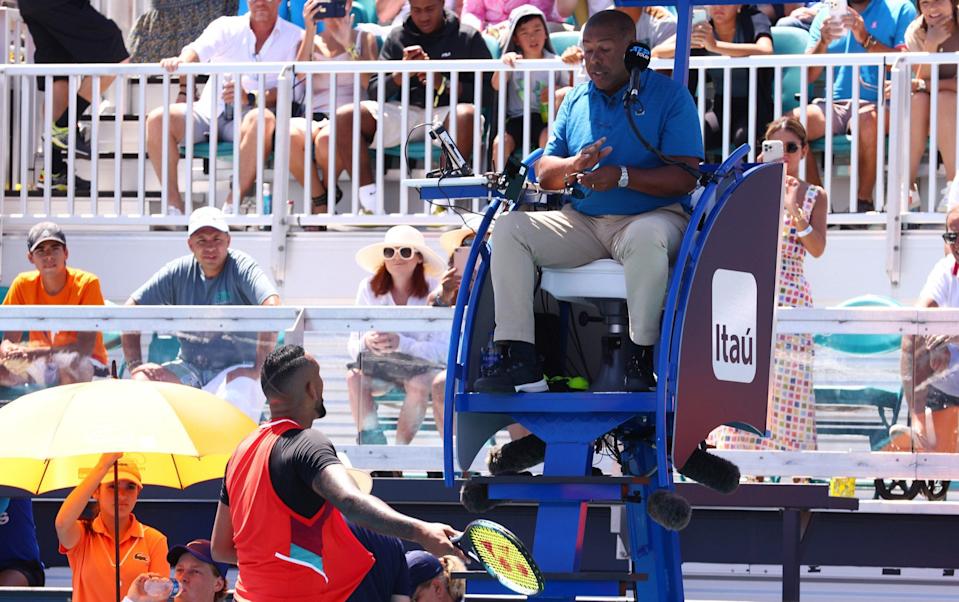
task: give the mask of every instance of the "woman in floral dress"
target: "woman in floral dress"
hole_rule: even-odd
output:
[[[825,251],[827,210],[826,193],[821,189],[799,179],[800,161],[806,157],[809,149],[805,130],[799,121],[791,117],[783,117],[769,124],[764,139],[781,141],[784,147],[783,160],[786,167],[786,184],[781,242],[782,257],[778,295],[779,307],[813,307],[813,302],[803,270],[806,253],[818,258]],[[724,426],[712,432],[711,441],[720,449],[812,450],[816,448],[815,405],[813,386],[813,338],[807,334],[779,334],[776,340],[772,400],[768,415],[769,438],[762,438],[746,431]]]

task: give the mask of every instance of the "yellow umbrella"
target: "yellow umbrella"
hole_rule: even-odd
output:
[[[201,390],[179,384],[110,379],[51,388],[24,396],[0,408],[0,484],[38,493],[76,486],[103,453],[122,452],[138,465],[144,483],[179,488],[210,479],[222,478],[226,463],[235,448],[256,426],[245,414],[227,402]]]
[[[110,379],[56,387],[23,396],[0,409],[0,484],[38,493],[76,486],[104,453],[124,452],[124,460],[136,463],[143,483],[180,488],[199,482],[222,477],[227,462],[235,447],[257,426],[248,416],[224,400],[197,389],[178,384]],[[119,562],[116,562],[116,601],[120,600]],[[119,539],[115,543],[115,555],[119,558]]]

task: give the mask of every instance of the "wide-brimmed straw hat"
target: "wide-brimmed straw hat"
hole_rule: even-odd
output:
[[[479,214],[475,214],[469,216],[464,219],[464,225],[457,229],[443,233],[439,238],[439,242],[444,251],[448,255],[452,255],[456,248],[462,246],[463,242],[467,237],[474,236],[478,230],[480,226],[484,216]],[[491,233],[495,224],[495,217],[487,230],[487,234]]]
[[[383,242],[369,245],[359,250],[355,257],[359,266],[371,273],[375,273],[384,262],[383,249],[390,247],[395,248],[410,247],[420,253],[424,261],[424,270],[427,275],[440,275],[446,270],[446,263],[438,254],[427,246],[421,232],[409,225],[399,225],[391,228],[387,231]]]

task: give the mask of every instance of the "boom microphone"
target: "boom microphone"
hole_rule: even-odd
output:
[[[682,468],[679,469],[679,473],[709,488],[724,494],[731,494],[739,487],[740,472],[737,466],[728,460],[711,454],[700,448],[696,448]]]
[[[657,489],[650,494],[647,499],[647,514],[654,521],[666,529],[673,531],[679,531],[683,529],[689,524],[692,511],[690,504],[686,499],[672,491],[665,489]]]
[[[649,46],[645,44],[637,42],[633,42],[627,48],[624,56],[624,60],[627,71],[630,73],[629,90],[624,98],[624,103],[627,107],[633,104],[638,97],[641,87],[641,80],[643,72],[648,68],[651,58],[651,52]]]

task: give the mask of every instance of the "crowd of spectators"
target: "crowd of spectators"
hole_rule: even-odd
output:
[[[579,28],[591,14],[611,8],[627,13],[635,23],[636,39],[649,45],[655,57],[671,58],[675,50],[676,16],[668,7],[615,7],[607,0],[540,0],[531,4],[504,0],[388,0],[375,3],[374,23],[357,23],[349,1],[343,18],[319,18],[319,0],[295,2],[288,0],[179,0],[158,2],[138,19],[130,35],[130,60],[114,25],[83,2],[76,3],[76,20],[91,24],[92,34],[66,37],[52,26],[41,7],[60,0],[38,0],[21,11],[37,44],[36,62],[158,61],[173,74],[183,62],[219,62],[474,59],[490,58],[488,40],[494,40],[505,63],[513,67],[517,59],[553,58],[550,33]],[[328,189],[334,189],[336,202],[343,196],[336,184],[329,182],[331,119],[339,130],[332,160],[334,178],[345,172],[359,180],[360,209],[373,212],[378,194],[369,153],[359,153],[358,174],[353,174],[353,139],[372,145],[381,132],[385,147],[396,147],[404,138],[399,115],[405,110],[409,124],[423,123],[430,101],[433,125],[456,123],[456,143],[467,158],[473,153],[474,113],[490,120],[501,79],[487,74],[474,83],[472,72],[458,77],[457,106],[452,107],[449,74],[435,73],[428,88],[423,72],[411,78],[408,104],[399,105],[402,74],[386,77],[386,105],[376,103],[377,75],[361,74],[360,96],[355,98],[351,77],[336,78],[337,109],[330,107],[330,76],[312,76],[312,91],[301,85],[293,92],[297,103],[290,129],[290,171],[302,183],[309,181],[311,213],[329,211]],[[693,24],[692,54],[736,57],[768,55],[774,51],[772,25],[808,30],[807,54],[912,51],[950,52],[958,48],[956,7],[945,0],[922,0],[919,15],[911,0],[850,0],[846,14],[833,14],[827,3],[710,6]],[[230,192],[223,206],[226,213],[247,210],[248,202],[234,208],[253,188],[257,163],[271,156],[275,126],[276,76],[266,75],[266,98],[256,98],[256,77],[245,73],[237,83],[222,75],[206,86],[193,111],[193,143],[205,141],[215,120],[220,141],[233,141],[235,120],[239,120],[239,190]],[[872,205],[877,161],[878,102],[883,84],[875,67],[834,67],[832,114],[827,116],[825,98],[818,97],[807,108],[806,126],[811,143],[825,135],[827,118],[834,134],[858,138],[858,203]],[[714,152],[727,140],[732,147],[756,142],[774,114],[772,69],[758,69],[754,99],[749,96],[749,70],[731,65],[731,83],[724,82],[724,69],[708,69],[703,134],[707,153]],[[506,132],[489,140],[494,158],[513,154],[527,130],[532,146],[545,146],[547,107],[560,104],[570,85],[571,72],[555,72],[554,96],[547,99],[547,72],[531,74],[531,99],[521,99],[523,77],[507,77]],[[164,141],[163,109],[155,109],[148,118],[147,149],[154,170],[161,176],[163,143],[168,144],[165,186],[172,215],[182,213],[184,206],[177,176],[178,146],[185,143],[186,78],[181,76],[178,102],[169,106],[170,125]],[[910,180],[915,182],[928,139],[931,69],[918,66],[912,83]],[[940,69],[937,137],[948,183],[955,179],[954,69]],[[58,149],[67,147],[66,81],[55,78],[53,143]],[[78,86],[77,109],[80,114],[91,104],[89,77]],[[55,152],[52,174],[42,176],[63,187],[63,152]],[[560,53],[567,64],[579,64],[583,55],[580,43]],[[822,185],[815,155],[806,167],[811,183]],[[822,82],[824,67],[809,67],[809,82]],[[690,73],[690,92],[698,94],[698,69]],[[301,114],[307,94],[312,94],[312,115]],[[852,81],[858,77],[862,88],[855,107]],[[77,152],[89,153],[87,141],[78,135]],[[354,115],[360,113],[359,131],[351,136]],[[530,105],[530,120],[521,119],[524,101]],[[258,141],[258,119],[264,117],[263,141]],[[240,114],[232,115],[233,98],[239,98]],[[101,78],[101,91],[110,86],[110,78]],[[313,157],[304,157],[308,138]],[[518,27],[535,12],[537,19]],[[86,184],[76,180],[80,193]]]

